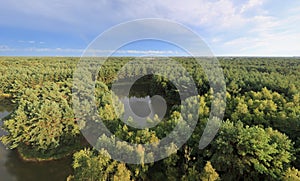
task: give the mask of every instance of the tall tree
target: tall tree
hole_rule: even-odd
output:
[[[211,150],[208,150],[212,153],[211,157],[211,161],[215,166],[219,174],[221,174],[223,179],[232,179],[237,180],[246,177],[252,180],[269,178],[270,179],[277,179],[281,177],[293,159],[292,152],[293,149],[291,141],[287,136],[277,131],[270,128],[266,129],[266,130],[257,126],[249,127],[250,126],[245,126],[240,122],[234,123],[226,121],[222,126],[218,136],[212,144]]]
[[[213,181],[220,180],[219,176],[218,174],[212,166],[210,161],[208,161],[205,166],[203,170],[200,175],[200,180],[203,181]]]

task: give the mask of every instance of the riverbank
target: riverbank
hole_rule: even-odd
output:
[[[78,137],[74,143],[69,145],[63,145],[54,150],[50,151],[42,151],[33,149],[28,146],[24,145],[19,146],[16,150],[20,158],[25,161],[30,162],[45,162],[63,159],[63,158],[70,157],[76,152],[86,147],[90,147],[86,141],[83,137]]]
[[[64,158],[65,158],[72,155],[74,153],[65,151],[65,153],[61,153],[54,155],[48,156],[48,154],[44,154],[40,152],[33,150],[35,149],[26,148],[25,146],[21,146],[15,150],[17,151],[17,152],[19,156],[23,161],[30,162],[47,162],[57,160]]]
[[[48,181],[54,181],[52,180],[61,181],[65,181],[68,176],[72,173],[72,155],[78,148],[75,150],[71,150],[75,147],[70,147],[68,151],[69,153],[64,154],[51,158],[30,158],[27,154],[21,153],[16,149],[13,150],[9,149],[0,142],[0,174],[1,180],[20,180],[41,181],[39,180]],[[10,96],[0,97],[0,127],[3,120],[9,119],[9,115],[13,113],[17,105],[12,103]],[[0,136],[4,135],[6,134],[5,130],[0,130]]]

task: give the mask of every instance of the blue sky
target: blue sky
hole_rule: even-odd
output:
[[[45,0],[29,0],[25,1],[13,0],[1,0],[0,5],[0,55],[11,56],[15,55],[38,56],[80,56],[87,47],[99,34],[113,26],[126,21],[144,18],[161,18],[175,21],[184,25],[196,32],[206,43],[215,55],[220,56],[300,56],[300,0],[288,0],[284,1],[274,0],[190,0],[183,1],[175,0],[138,0]],[[148,54],[167,55],[182,55],[176,47],[159,42],[142,42],[126,46],[118,53],[125,56],[130,55],[143,56]]]

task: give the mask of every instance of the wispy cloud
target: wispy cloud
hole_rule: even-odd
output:
[[[60,48],[38,48],[34,47],[28,48],[11,48],[5,45],[0,45],[0,52],[17,52],[21,54],[24,53],[32,52],[41,53],[39,52],[54,53],[58,54],[61,53],[77,53],[75,54],[80,55],[85,52],[99,54],[103,53],[107,54],[108,53],[116,55],[125,55],[123,56],[130,55],[182,55],[182,53],[177,51],[169,50],[110,50],[90,49],[86,50],[84,49],[80,49]]]
[[[0,52],[2,50],[6,50],[10,48],[6,45],[0,45]]]
[[[108,28],[119,23],[139,18],[161,18],[174,20],[186,25],[198,33],[209,45],[215,53],[220,55],[225,54],[263,54],[263,52],[270,54],[274,53],[279,54],[299,54],[300,50],[299,39],[300,25],[300,2],[292,0],[281,1],[277,0],[272,1],[266,0],[216,0],[212,1],[202,0],[189,0],[185,1],[163,0],[154,0],[150,1],[146,0],[117,0],[113,1],[105,0],[98,1],[90,0],[80,0],[74,1],[68,0],[62,1],[30,0],[26,1],[10,0],[1,1],[0,12],[0,27],[14,27],[29,31],[34,30],[44,32],[52,32],[64,34],[72,36],[74,40],[84,37],[94,37]],[[44,46],[48,48],[52,51],[57,51],[55,47],[60,46],[69,48],[68,52],[72,53],[74,48],[83,47],[87,45],[74,46],[72,42],[67,44],[61,37],[56,39],[57,43],[50,45],[46,39],[24,38],[22,43],[25,43],[43,46],[42,51]],[[85,41],[90,41],[90,38],[85,38]],[[7,42],[1,42],[3,45]]]
[[[132,0],[120,0],[110,1],[106,0],[100,1],[84,0],[70,1],[72,0],[60,1],[32,0],[24,1],[11,0],[9,1],[4,1],[1,10],[3,10],[3,14],[8,14],[15,13],[18,15],[22,15],[28,21],[20,22],[23,26],[31,26],[35,21],[40,25],[39,27],[49,28],[48,24],[55,20],[57,24],[61,23],[65,23],[64,26],[55,26],[50,29],[64,29],[69,26],[70,27],[88,25],[80,29],[85,31],[87,27],[100,29],[107,26],[107,22],[118,23],[128,20],[139,18],[163,18],[175,20],[192,26],[217,26],[223,28],[228,28],[242,25],[248,21],[248,18],[244,16],[244,12],[255,9],[259,10],[265,0],[250,0],[245,3],[238,4],[231,0],[219,0],[215,1],[199,0],[178,1],[174,2],[174,0],[163,0],[165,1],[155,0],[151,1],[145,0],[138,1]],[[4,20],[0,24],[10,24],[14,21]],[[15,16],[19,22],[22,16]],[[40,20],[48,20],[43,22]],[[41,21],[36,21],[38,19]]]
[[[240,10],[240,13],[244,13],[250,10],[261,6],[262,4],[263,6],[264,0],[250,0],[243,5],[242,6]]]
[[[292,14],[293,9],[286,12],[290,14],[289,16],[283,19],[279,17],[269,16],[254,16],[251,20],[254,26],[249,27],[249,29],[243,33],[244,35],[239,37],[233,38],[229,40],[224,42],[222,46],[228,49],[228,53],[245,54],[249,55],[250,54],[261,55],[271,55],[278,56],[282,55],[287,56],[294,56],[299,55],[300,49],[300,30],[299,26],[300,22],[300,14]],[[231,51],[235,49],[237,51]]]
[[[26,41],[22,40],[18,40],[18,43],[22,43],[35,44],[36,42],[37,41],[31,40]]]

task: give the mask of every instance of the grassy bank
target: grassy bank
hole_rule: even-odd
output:
[[[84,148],[89,146],[88,144],[84,138],[80,137],[73,144],[67,145],[62,145],[53,150],[47,151],[37,150],[25,145],[25,144],[22,145],[17,148],[17,151],[19,155],[24,161],[35,162],[51,161],[61,159],[70,156],[77,151]]]

